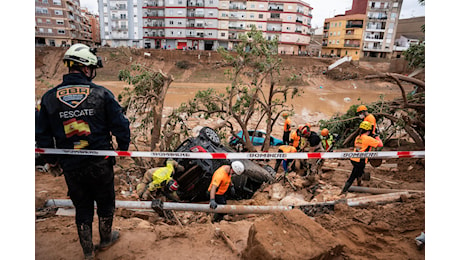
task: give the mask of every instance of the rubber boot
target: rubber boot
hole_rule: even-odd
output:
[[[118,241],[120,235],[119,231],[112,231],[112,229],[113,217],[99,217],[99,225],[100,243],[97,247],[97,249],[102,251],[107,249],[111,246],[117,241]]]
[[[348,182],[346,182],[343,188],[341,193],[340,194],[340,195],[345,194],[347,193],[349,188],[351,187],[352,183]]]
[[[361,186],[362,184],[362,177],[358,177],[357,180],[357,186]]]
[[[94,251],[94,246],[92,240],[92,225],[84,224],[78,224],[77,227],[78,234],[80,243],[83,250],[84,255],[85,259],[94,259],[95,254]]]

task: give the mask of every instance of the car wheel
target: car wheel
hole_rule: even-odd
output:
[[[267,172],[273,176],[274,178],[276,174],[276,173],[274,169],[269,165],[264,165],[263,168],[267,170]]]
[[[204,137],[213,143],[213,144],[218,145],[220,144],[220,139],[217,133],[211,128],[207,127],[203,127],[200,131],[200,135]]]

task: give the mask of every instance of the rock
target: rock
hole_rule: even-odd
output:
[[[280,205],[287,206],[291,205],[295,206],[306,205],[307,203],[307,201],[305,201],[303,195],[299,194],[291,193],[285,197],[280,201]]]
[[[333,234],[325,229],[298,209],[293,210],[273,215],[262,222],[255,222],[250,229],[246,247],[242,254],[242,259],[331,259],[338,256],[342,253],[344,245],[339,242]]]
[[[286,196],[286,191],[284,187],[279,183],[276,183],[272,185],[270,190],[269,193],[269,198],[273,200],[280,200]]]

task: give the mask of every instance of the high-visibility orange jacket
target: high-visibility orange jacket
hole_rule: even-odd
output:
[[[231,176],[227,170],[229,166],[227,165],[223,165],[214,172],[211,182],[208,188],[208,191],[212,191],[211,190],[212,185],[216,185],[218,188],[216,192],[216,195],[223,195],[227,190],[231,183]]]
[[[293,131],[291,134],[290,139],[290,144],[296,148],[297,149],[299,148],[300,142],[301,137],[297,134],[297,131]]]
[[[290,118],[286,118],[285,122],[284,123],[284,132],[290,132],[291,130],[291,120]]]
[[[297,152],[296,148],[292,146],[288,145],[281,145],[280,147],[279,145],[279,150],[283,151],[283,153],[293,153]]]
[[[376,120],[374,116],[372,114],[368,114],[364,119],[364,121],[367,121],[371,123],[373,127],[372,132],[372,134],[375,134],[376,130]]]
[[[383,146],[382,142],[371,137],[365,134],[363,134],[355,138],[354,147],[354,152],[367,152],[371,151],[371,148],[374,147],[374,148]],[[352,160],[358,162],[360,161],[360,158],[349,158]],[[365,160],[366,164],[368,160],[368,158],[367,157]]]

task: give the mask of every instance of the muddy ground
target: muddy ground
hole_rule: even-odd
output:
[[[155,213],[117,209],[113,227],[121,231],[121,239],[109,250],[98,254],[97,259],[213,259],[319,259],[425,259],[425,250],[417,249],[414,238],[425,230],[425,193],[412,193],[409,197],[405,196],[395,202],[383,205],[372,204],[365,207],[351,207],[344,204],[338,204],[332,208],[310,211],[308,215],[298,209],[283,213],[259,215],[252,214],[227,216],[223,222],[211,224],[207,213],[175,212],[182,225],[161,218]],[[50,174],[35,171],[35,259],[82,259],[83,255],[78,239],[73,216],[55,216],[56,208],[42,209],[43,201],[53,198],[66,198],[67,189],[63,176],[55,177]],[[287,183],[282,182],[263,187],[251,200],[229,201],[229,204],[262,205],[278,205],[302,202],[338,200],[341,189],[352,169],[350,161],[332,159],[325,162],[323,175],[308,180],[294,172],[289,175],[299,190],[295,192]],[[425,191],[425,159],[388,159],[378,168],[367,165],[365,170],[371,173],[371,181],[365,181],[363,187]],[[43,66],[60,59],[59,54],[46,49],[36,52],[36,95],[40,96],[49,86],[58,81],[65,69],[59,66],[51,68]],[[315,59],[298,61],[296,56],[292,62],[291,68],[300,67],[308,73],[303,76],[306,89],[332,81],[320,72],[330,61]],[[364,87],[362,76],[374,73],[375,69],[350,67],[341,75],[334,74],[334,79],[342,77],[347,80],[334,83],[333,93],[350,91],[351,82]],[[134,200],[129,194],[126,174],[119,165],[126,166],[131,163],[130,159],[119,159],[116,168],[116,195],[118,200]],[[191,81],[201,71],[178,71],[165,53],[152,64],[164,70],[176,74],[177,82]],[[130,55],[107,55],[109,63],[118,60],[117,66],[106,66],[112,73],[128,59]],[[222,239],[215,236],[215,227],[224,231],[235,246],[235,252]],[[99,84],[116,80],[109,72],[100,73],[101,78]],[[373,194],[349,192],[346,198],[369,196]],[[98,243],[97,216],[93,226],[94,242]],[[404,147],[385,147],[385,150],[410,150],[410,144]],[[390,88],[375,86],[376,90],[383,93],[390,92]],[[212,76],[215,82],[226,83],[216,76],[208,75],[207,79]],[[272,134],[281,138],[281,126]],[[358,78],[346,71],[358,71]],[[209,60],[208,65],[215,66],[215,61]],[[327,111],[317,117],[332,114]],[[297,116],[299,123],[306,118]],[[306,114],[309,119],[316,114]]]

